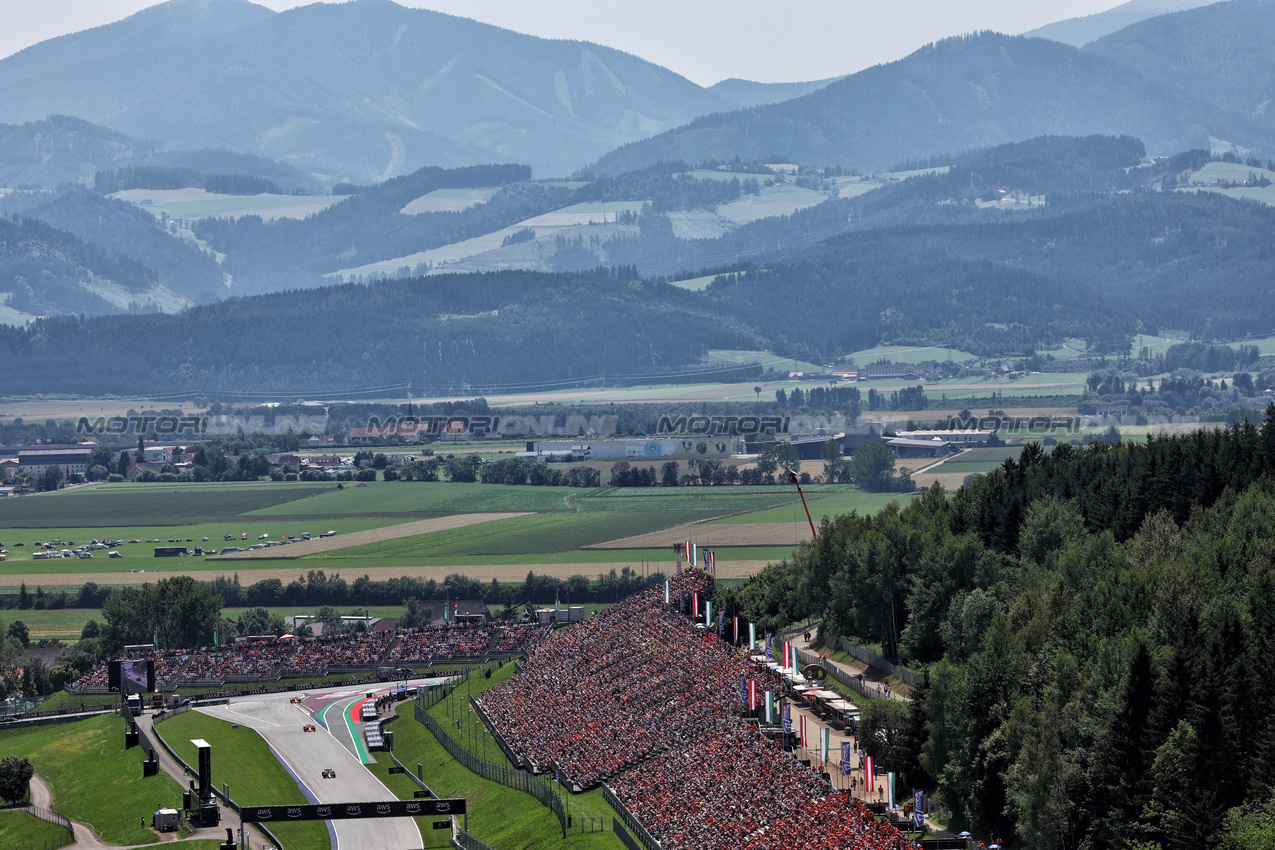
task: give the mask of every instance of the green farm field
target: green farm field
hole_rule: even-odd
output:
[[[246,215],[258,215],[267,220],[279,218],[301,218],[321,211],[344,200],[346,196],[278,195],[269,194],[253,195],[221,195],[194,188],[167,190],[129,189],[114,194],[109,197],[132,203],[158,217],[163,213],[174,219],[194,219],[212,216],[237,218]]]
[[[778,184],[773,186],[762,188],[760,196],[746,195],[738,200],[717,206],[717,214],[737,224],[746,224],[765,218],[783,215],[790,215],[799,210],[821,203],[828,198],[824,193],[787,184]]]
[[[832,518],[855,510],[860,516],[874,514],[894,501],[904,506],[914,498],[911,494],[887,493],[871,493],[844,485],[836,485],[843,489],[839,492],[812,492],[805,487],[810,514],[817,525],[823,516]],[[805,522],[806,516],[799,501],[795,500],[787,504],[759,511],[714,520],[711,524],[735,524]],[[901,461],[898,465],[906,465],[908,461]]]

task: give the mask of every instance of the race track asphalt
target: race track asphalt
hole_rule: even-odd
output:
[[[355,803],[384,801],[398,799],[350,751],[321,725],[313,732],[306,733],[303,726],[315,722],[308,711],[289,702],[294,694],[285,693],[254,697],[237,698],[227,705],[206,707],[199,710],[218,718],[254,728],[266,740],[282,764],[291,771],[309,797],[316,803]],[[329,821],[335,832],[334,850],[415,850],[424,844],[414,821],[408,818]],[[323,779],[322,772],[329,768],[336,771],[336,779]]]

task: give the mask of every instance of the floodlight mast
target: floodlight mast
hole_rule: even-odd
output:
[[[812,534],[812,540],[817,539],[817,533],[814,525],[803,493],[800,487],[799,480],[795,473],[788,471],[788,483],[795,485],[801,500],[802,504],[805,511]]]

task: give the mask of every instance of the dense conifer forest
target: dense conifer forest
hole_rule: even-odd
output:
[[[804,544],[791,563],[770,567],[727,597],[727,608],[771,627],[809,616],[822,619],[821,638],[830,644],[838,635],[874,645],[925,674],[910,703],[872,702],[864,708],[865,747],[904,776],[905,787],[937,789],[939,808],[951,812],[953,828],[1017,837],[1025,847],[1246,847],[1243,830],[1255,811],[1275,808],[1275,554],[1275,408],[1271,405],[1264,422],[1133,444],[1059,445],[1047,453],[1036,445],[948,497],[938,486],[905,508],[825,520],[814,544]]]

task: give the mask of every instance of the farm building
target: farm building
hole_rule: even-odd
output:
[[[90,448],[66,448],[64,449],[50,449],[19,451],[17,459],[20,467],[35,476],[40,476],[51,466],[62,467],[64,474],[78,473],[83,475],[86,471]]]
[[[902,432],[901,436],[911,439],[922,440],[931,440],[936,438],[963,448],[984,446],[994,432],[993,430],[981,430],[947,429],[945,430],[919,430]]]
[[[723,459],[744,451],[744,443],[742,437],[726,435],[689,435],[684,437],[630,440],[546,441],[528,441],[526,452],[519,454],[526,457],[543,457],[547,459],[598,460],[700,458],[714,458]]]
[[[931,458],[940,457],[956,450],[954,446],[950,443],[936,437],[932,439],[898,438],[890,438],[885,441],[898,459],[913,458]]]
[[[917,366],[911,364],[899,363],[879,363],[864,366],[860,371],[859,377],[866,380],[904,378],[918,378]]]

